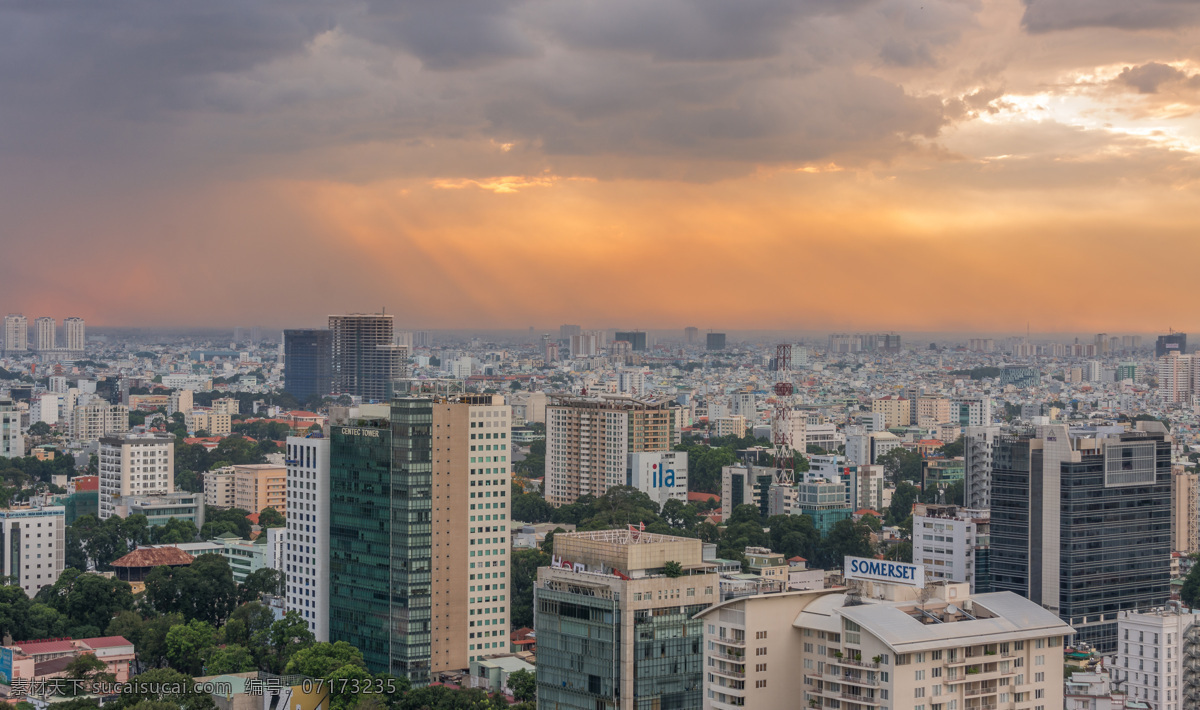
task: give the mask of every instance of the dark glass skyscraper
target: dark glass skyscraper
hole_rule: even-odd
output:
[[[1186,341],[1187,337],[1186,333],[1170,333],[1170,334],[1158,336],[1156,341],[1155,352],[1156,357],[1163,357],[1169,352],[1177,352],[1181,355],[1186,354]]]
[[[393,379],[403,377],[407,356],[407,347],[393,345],[394,329],[393,316],[380,314],[353,314],[349,315],[330,316],[332,387],[333,392],[360,396],[366,401],[383,401],[389,398]]]
[[[711,351],[714,350],[724,350],[726,346],[726,333],[711,333],[706,334],[706,349]]]
[[[1141,423],[1144,430],[1107,437],[1073,439],[1065,426],[1039,427],[1037,433],[999,437],[994,448],[991,497],[992,511],[990,564],[994,591],[1014,591],[1054,612],[1077,630],[1076,641],[1089,643],[1105,654],[1116,650],[1116,621],[1119,611],[1164,606],[1170,594],[1171,526],[1171,437],[1156,423]]]
[[[406,397],[392,402],[390,420],[368,420],[359,425],[331,427],[330,464],[330,640],[345,640],[361,650],[370,670],[408,677],[417,685],[429,682],[431,643],[431,554],[432,400]]]
[[[284,389],[303,402],[313,396],[327,396],[331,391],[332,374],[331,369],[331,334],[329,330],[311,329],[307,330],[284,330]]]
[[[646,333],[639,331],[619,332],[614,332],[614,341],[625,341],[631,343],[631,349],[636,352],[647,351],[647,346]]]

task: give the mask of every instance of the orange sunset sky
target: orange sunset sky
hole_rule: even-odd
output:
[[[0,312],[85,317],[94,325],[318,325],[326,313],[387,308],[408,328],[587,326],[1008,331],[1146,332],[1200,328],[1195,275],[1200,264],[1200,3],[1177,0],[578,0],[340,2],[309,0],[185,3],[2,3],[0,12]]]

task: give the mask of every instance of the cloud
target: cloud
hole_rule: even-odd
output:
[[[1043,33],[1092,27],[1110,28],[1124,30],[1175,29],[1200,25],[1200,6],[1193,0],[1140,0],[1136,3],[1125,0],[1023,0],[1026,7],[1022,23],[1031,33]]]
[[[1135,89],[1142,94],[1153,94],[1158,93],[1160,86],[1165,84],[1182,83],[1191,88],[1200,88],[1200,75],[1190,75],[1180,69],[1158,62],[1152,62],[1134,67],[1127,67],[1117,76],[1117,81]]]

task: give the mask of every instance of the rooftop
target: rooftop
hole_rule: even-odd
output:
[[[190,565],[194,560],[192,555],[176,547],[144,547],[139,548],[116,560],[111,563],[113,567],[139,568],[163,566],[179,566]]]

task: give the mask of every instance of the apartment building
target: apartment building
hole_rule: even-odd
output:
[[[76,442],[88,442],[98,440],[102,437],[122,434],[129,431],[129,408],[123,405],[112,405],[102,400],[97,400],[86,404],[74,407],[72,411],[71,427],[72,437]]]
[[[24,439],[21,426],[21,416],[14,403],[11,399],[0,399],[0,457],[9,458],[22,458],[25,454]]]
[[[31,599],[42,587],[54,584],[65,567],[65,508],[61,506],[25,506],[0,509],[0,570],[6,578],[11,578]]]
[[[803,591],[738,598],[708,608],[698,618],[703,622],[706,653],[703,708],[714,710],[795,708],[804,706],[848,710],[989,710],[995,708],[1057,710],[1063,707],[1062,646],[1073,629],[1039,606],[1011,593],[971,595],[965,583],[931,587],[932,595],[921,603],[918,588],[875,584],[871,588],[883,598],[847,595],[844,589]]]
[[[271,507],[281,514],[286,514],[287,495],[286,467],[275,464],[245,464],[232,466],[234,477],[234,507],[256,513]]]
[[[670,400],[605,395],[597,397],[555,396],[547,406],[546,495],[548,501],[556,506],[572,503],[581,495],[601,496],[610,486],[626,484],[627,454],[646,451],[669,451],[676,440],[674,422],[679,413]]]
[[[285,592],[285,609],[301,614],[317,642],[329,642],[330,636],[329,601],[330,515],[330,440],[320,436],[288,437],[286,444],[286,524],[282,564]]]
[[[135,496],[169,495],[174,489],[174,435],[146,433],[104,437],[100,439],[99,456],[100,502],[100,520],[121,514],[117,507],[124,504],[123,498]]]
[[[971,594],[991,592],[990,567],[990,511],[965,508],[953,505],[916,503],[913,513],[913,562],[923,565],[930,580],[969,584]]]
[[[227,466],[203,473],[203,486],[205,498],[205,504],[218,508],[231,508],[236,507],[236,498],[235,473],[232,466]]]
[[[1193,686],[1200,669],[1187,669],[1188,662],[1194,665],[1195,655],[1185,655],[1185,644],[1189,646],[1187,650],[1195,649],[1195,637],[1200,626],[1200,614],[1185,612],[1177,605],[1167,608],[1162,607],[1141,612],[1122,611],[1117,622],[1117,648],[1113,670],[1113,681],[1122,681],[1129,699],[1140,702],[1152,710],[1186,710],[1196,707],[1196,697],[1185,697],[1185,673]],[[1188,645],[1189,630],[1193,639]]]
[[[193,434],[202,431],[207,432],[209,436],[223,437],[230,435],[232,422],[230,414],[210,409],[194,409],[186,414],[185,421],[188,431]]]
[[[872,412],[881,413],[884,417],[884,428],[888,428],[908,426],[911,422],[910,416],[911,412],[910,403],[908,399],[898,396],[887,396],[880,398],[872,399]]]

